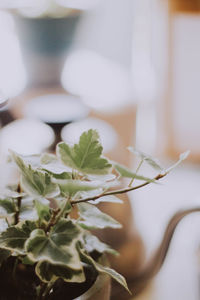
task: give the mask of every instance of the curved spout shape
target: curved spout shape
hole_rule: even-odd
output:
[[[196,207],[198,208],[187,209],[176,213],[170,220],[167,226],[162,240],[158,248],[147,263],[144,266],[139,273],[135,276],[128,280],[128,284],[129,288],[132,292],[135,295],[143,290],[151,279],[158,273],[162,266],[164,262],[167,255],[172,238],[177,227],[177,226],[184,217],[192,213],[199,212],[200,212],[200,207]],[[127,294],[126,295],[120,290],[116,289],[114,293],[114,294],[119,296],[120,294],[120,300],[130,299],[129,298]],[[114,296],[113,299],[117,299]]]

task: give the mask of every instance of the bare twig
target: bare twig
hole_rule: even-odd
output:
[[[96,196],[90,197],[84,199],[80,199],[71,201],[71,203],[72,205],[80,203],[82,203],[90,201],[94,201],[102,197],[113,195],[123,194],[134,190],[139,189],[153,182],[145,182],[142,184],[138,185],[134,187],[130,187],[123,189],[117,190],[106,192],[103,193]],[[159,174],[155,177],[154,178],[155,181],[157,181],[161,179],[167,175],[167,173],[162,173],[164,174]]]

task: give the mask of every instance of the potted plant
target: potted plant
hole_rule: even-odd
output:
[[[114,270],[110,268],[105,257],[106,253],[116,255],[118,253],[108,245],[102,242],[93,234],[92,229],[112,228],[118,229],[122,226],[115,219],[100,211],[96,205],[100,202],[120,202],[116,195],[126,193],[156,182],[168,174],[172,168],[165,170],[161,168],[157,161],[141,153],[137,153],[141,158],[142,162],[146,160],[150,165],[159,170],[159,174],[152,178],[145,177],[138,174],[139,168],[134,172],[115,162],[109,161],[102,156],[102,147],[99,141],[98,133],[91,129],[82,134],[78,143],[72,146],[62,142],[58,144],[56,154],[47,154],[28,156],[23,156],[11,151],[11,160],[16,164],[19,171],[19,179],[16,185],[9,185],[0,191],[0,212],[1,222],[0,247],[0,281],[1,299],[39,300],[50,299],[67,300],[76,298],[82,295],[84,299],[109,299],[109,293],[108,282],[104,274],[111,277],[129,291],[125,278]],[[123,188],[118,189],[120,178],[130,178],[129,184]],[[186,152],[175,165],[179,164],[187,156]],[[140,180],[141,184],[135,185],[133,180]],[[102,297],[100,290],[104,293]]]

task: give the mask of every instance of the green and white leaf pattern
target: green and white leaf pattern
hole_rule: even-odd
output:
[[[24,190],[30,195],[32,195],[36,197],[45,197],[49,198],[54,197],[60,193],[59,189],[57,185],[51,181],[51,176],[45,172],[43,171],[34,170],[31,166],[32,165],[26,165],[23,160],[20,156],[13,152],[12,151],[12,155],[14,159],[14,160],[20,169],[22,176],[21,183]]]
[[[82,134],[78,143],[72,146],[62,142],[57,145],[57,155],[49,154],[26,156],[19,155],[11,151],[12,158],[19,168],[21,177],[15,185],[0,189],[0,265],[10,256],[15,256],[25,265],[29,268],[35,268],[36,274],[42,282],[47,283],[47,291],[58,278],[67,282],[80,283],[85,281],[85,267],[89,267],[95,275],[99,273],[109,275],[129,291],[125,278],[112,269],[95,261],[90,255],[97,252],[101,259],[103,253],[117,254],[119,253],[90,233],[88,229],[121,228],[121,224],[110,216],[101,211],[94,205],[103,202],[121,203],[122,201],[114,195],[132,190],[133,178],[145,182],[135,187],[138,188],[163,177],[187,157],[190,153],[186,152],[180,155],[178,162],[166,170],[161,166],[158,160],[140,151],[129,147],[130,151],[140,157],[141,161],[135,172],[124,166],[114,162],[110,163],[107,159],[102,156],[102,148],[97,131],[92,129]],[[160,173],[154,179],[138,174],[139,169],[144,161]],[[132,179],[128,187],[122,188],[118,181],[123,177]],[[78,219],[73,219],[73,209],[76,203],[79,215]],[[39,292],[39,286],[36,286],[37,292]]]
[[[29,258],[33,261],[37,262],[42,261],[46,261],[52,264],[65,266],[74,270],[81,270],[82,266],[80,262],[79,255],[76,249],[76,244],[81,235],[81,231],[71,220],[61,219],[51,230],[48,236],[43,229],[37,229],[32,232],[29,239],[26,241],[25,248]]]
[[[84,262],[90,265],[91,265],[100,273],[108,274],[110,276],[120,284],[131,294],[131,293],[128,288],[126,281],[124,277],[114,270],[108,267],[102,265],[94,261],[90,256],[85,253],[83,249],[79,248],[81,259]]]
[[[63,195],[70,197],[72,197],[76,195],[77,193],[82,192],[96,191],[97,190],[99,194],[102,190],[102,184],[94,182],[83,181],[79,180],[56,180],[53,182],[56,182],[58,184]]]
[[[95,236],[91,234],[85,234],[84,236],[85,248],[89,254],[90,253],[93,251],[96,251],[102,254],[105,253],[109,253],[114,255],[118,255],[119,253],[115,250],[113,249],[108,245],[102,242]]]
[[[16,211],[16,206],[13,200],[8,198],[9,199],[0,199],[0,217],[8,217],[6,216],[11,215],[15,213]]]
[[[69,282],[73,282],[80,283],[85,281],[85,275],[83,269],[77,270],[75,270],[63,265],[58,265],[52,264],[46,261],[41,261],[37,263],[36,268],[36,273],[40,279],[44,282],[56,281],[58,278],[62,278],[64,281]]]
[[[24,245],[26,241],[29,237],[32,231],[35,230],[36,226],[34,222],[28,221],[24,221],[26,222],[21,222],[17,224],[19,225],[8,227],[6,231],[2,232],[0,236],[0,242],[1,248],[9,250],[14,251],[20,254],[24,254],[25,253],[24,249]]]
[[[42,155],[41,160],[41,169],[48,172],[50,174],[55,178],[60,179],[72,179],[72,175],[71,170],[58,160],[57,156],[52,154],[50,154],[46,153]]]
[[[87,203],[80,203],[76,206],[78,206],[79,214],[82,220],[79,220],[79,224],[83,225],[87,228],[101,229],[108,228],[120,228],[123,226],[122,225],[110,216],[100,211],[98,208],[91,204]]]
[[[101,157],[103,148],[99,142],[99,136],[96,130],[89,129],[91,130],[83,133],[80,138],[79,143],[80,144],[76,144],[72,147],[65,143],[59,143],[57,148],[57,152],[60,157],[61,161],[67,166],[71,168],[79,171],[85,174],[92,174],[101,175],[109,173],[112,166],[105,158]]]

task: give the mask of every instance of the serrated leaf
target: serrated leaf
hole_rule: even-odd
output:
[[[148,182],[155,182],[155,179],[149,178],[141,175],[137,175],[139,174],[133,172],[126,167],[119,164],[115,164],[114,166],[116,170],[122,177],[135,179]]]
[[[178,166],[186,159],[187,159],[188,155],[189,157],[190,151],[186,151],[186,152],[180,154],[179,159],[178,161],[166,170],[166,173],[168,173]]]
[[[98,183],[94,182],[83,181],[79,180],[58,180],[54,181],[59,185],[61,191],[65,196],[69,196],[72,197],[78,193],[79,192],[84,192],[98,190],[102,191],[102,188],[101,190],[102,185]]]
[[[84,248],[85,248],[87,252],[92,253],[90,252],[96,251],[102,254],[105,253],[109,253],[114,255],[118,255],[119,253],[115,250],[113,249],[108,245],[102,242],[95,236],[91,234],[88,234],[84,235],[84,241],[85,243]]]
[[[30,195],[32,195],[38,197],[45,197],[49,198],[54,197],[60,193],[59,189],[57,185],[51,181],[51,176],[45,172],[32,169],[31,165],[26,165],[23,160],[20,156],[13,152],[12,151],[12,155],[14,159],[14,160],[20,169],[22,176],[22,178],[21,183],[24,190]]]
[[[85,276],[83,270],[73,270],[65,266],[61,265],[50,264],[50,263],[46,261],[42,261],[38,263],[37,263],[35,271],[39,278],[44,282],[56,281],[58,278],[62,278],[64,281],[69,282],[73,282],[80,283],[85,281]]]
[[[30,238],[26,241],[25,248],[27,252],[29,258],[33,261],[37,262],[42,261],[46,261],[52,264],[57,265],[61,265],[65,266],[74,270],[81,270],[82,266],[80,260],[79,255],[76,249],[76,245],[77,241],[80,237],[81,233],[80,229],[70,220],[62,219],[53,227],[48,235],[41,229],[37,229],[32,232]]]
[[[57,152],[60,157],[61,161],[67,166],[71,168],[79,171],[84,174],[94,174],[99,175],[108,174],[112,166],[108,161],[108,160],[102,157],[102,151],[103,149],[99,141],[99,136],[96,130],[89,129],[91,130],[83,133],[80,138],[79,143],[80,144],[76,144],[72,147],[65,143],[59,143],[57,148]]]
[[[11,255],[11,252],[8,250],[4,249],[0,249],[0,267],[4,261]]]
[[[24,245],[26,241],[29,237],[32,231],[35,230],[36,227],[34,222],[28,221],[24,221],[26,222],[21,222],[17,224],[19,225],[8,227],[6,231],[2,232],[0,236],[0,242],[1,248],[9,250],[14,251],[20,254],[24,254]]]
[[[108,267],[102,265],[96,262],[88,255],[81,249],[79,248],[81,260],[86,263],[93,266],[99,273],[103,273],[108,275],[110,276],[120,284],[131,294],[130,290],[129,290],[127,285],[126,280],[123,276],[114,270]]]
[[[39,201],[37,200],[34,201],[34,202],[37,213],[40,220],[43,221],[43,220],[45,221],[49,221],[50,217],[50,211],[49,206],[45,205]]]
[[[87,228],[102,229],[110,227],[111,228],[120,228],[123,226],[122,225],[110,216],[100,211],[98,208],[91,204],[87,203],[79,203],[78,205],[77,203],[80,217],[84,220],[79,220],[79,224],[86,226]]]
[[[128,147],[128,150],[132,153],[139,157],[141,160],[145,161],[152,167],[156,170],[161,171],[164,169],[161,165],[158,159],[154,158],[151,156],[143,152],[131,147]]]

